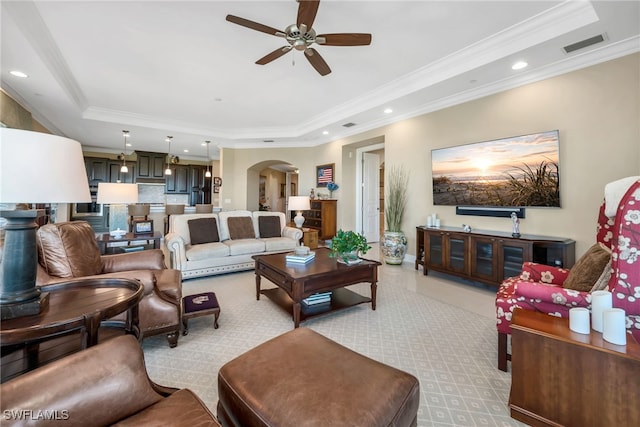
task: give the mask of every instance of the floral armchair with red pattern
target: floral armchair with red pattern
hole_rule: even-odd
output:
[[[610,268],[600,288],[596,284],[589,292],[563,288],[563,284],[569,276],[570,270],[525,261],[520,276],[508,278],[500,285],[496,297],[496,305],[498,340],[498,368],[507,372],[507,362],[510,358],[507,347],[507,339],[511,331],[510,326],[511,317],[515,308],[537,311],[568,319],[569,310],[574,307],[591,308],[591,291],[599,289],[607,289],[613,293],[613,306],[624,309],[626,314],[626,328],[640,343],[640,179],[626,178],[625,191],[620,195],[618,204],[612,208],[611,198],[607,198],[600,208],[596,240],[611,250]]]

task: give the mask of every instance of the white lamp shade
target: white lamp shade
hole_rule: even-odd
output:
[[[0,128],[0,203],[65,203],[90,202],[91,199],[83,156],[80,143],[74,140],[49,134],[8,128]]]
[[[138,202],[138,184],[114,183],[98,183],[97,204],[129,204]]]
[[[290,210],[297,211],[310,210],[310,200],[308,196],[290,196],[289,199],[288,209]]]

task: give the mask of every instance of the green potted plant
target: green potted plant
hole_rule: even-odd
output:
[[[331,257],[337,257],[339,261],[348,264],[360,263],[359,254],[365,254],[370,248],[364,235],[351,231],[344,231],[340,229],[331,241]]]
[[[406,237],[401,229],[407,202],[408,174],[402,166],[394,166],[390,168],[385,184],[386,194],[384,203],[385,205],[385,221],[387,226],[381,244],[381,251],[384,259],[387,264],[393,264],[397,265],[402,263],[407,249],[407,242]]]

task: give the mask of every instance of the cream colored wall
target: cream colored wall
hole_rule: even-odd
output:
[[[460,226],[463,222],[475,229],[511,231],[510,219],[455,215],[455,207],[432,206],[430,155],[432,149],[556,129],[560,131],[560,166],[561,208],[528,208],[520,226],[522,233],[569,237],[577,241],[576,255],[580,256],[594,242],[597,213],[603,198],[603,188],[606,183],[627,176],[640,174],[640,53],[615,60],[393,124],[315,148],[294,149],[234,150],[230,160],[223,165],[224,174],[230,173],[237,182],[231,194],[233,202],[222,206],[226,209],[241,208],[246,192],[246,171],[248,167],[267,158],[277,158],[296,165],[300,170],[300,194],[306,194],[315,184],[315,165],[327,163],[336,163],[336,180],[340,185],[338,192],[338,227],[348,229],[355,228],[356,197],[355,168],[356,149],[361,146],[385,141],[384,159],[386,168],[400,163],[410,170],[409,194],[410,198],[403,228],[409,238],[409,254],[415,254],[415,226],[426,223],[426,214],[437,213],[443,225]]]

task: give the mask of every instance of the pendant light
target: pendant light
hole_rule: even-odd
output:
[[[170,163],[169,163],[171,155],[171,142],[173,137],[171,136],[167,136],[166,140],[169,144],[168,157],[167,164],[166,168],[164,172],[165,175],[172,175],[172,172],[169,166]]]
[[[207,149],[207,170],[205,173],[205,177],[207,178],[211,178],[212,174],[210,170],[209,148],[209,145],[211,141],[205,141]]]
[[[124,150],[122,154],[123,159],[123,163],[120,170],[121,173],[127,173],[129,172],[128,168],[126,164],[126,160],[125,155],[126,157],[127,138],[129,137],[129,131],[127,130],[123,130],[124,146]]]

